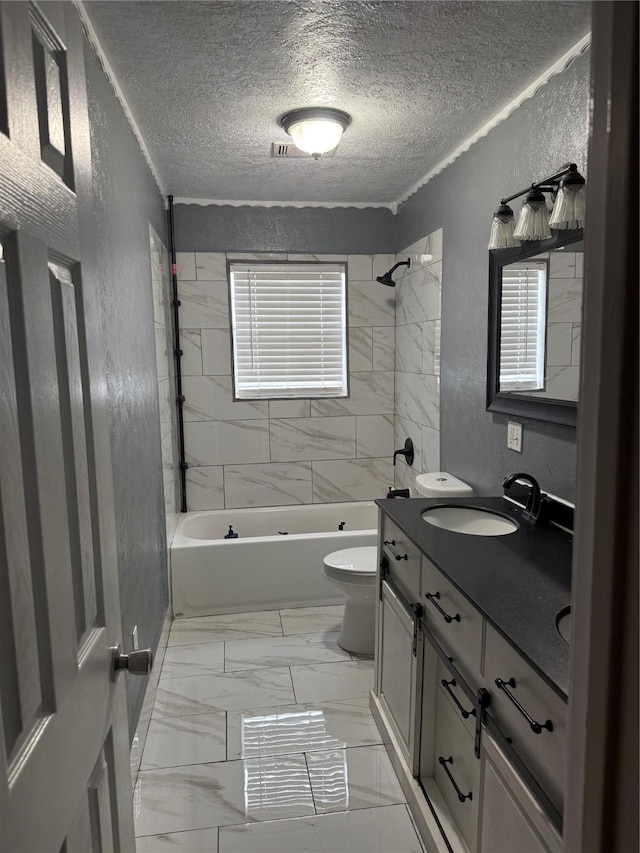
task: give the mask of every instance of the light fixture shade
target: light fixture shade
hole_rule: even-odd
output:
[[[316,159],[334,149],[340,141],[344,131],[351,121],[350,116],[343,111],[331,108],[304,108],[289,112],[280,119],[280,123],[284,129],[292,138],[296,146],[301,150],[314,156]]]
[[[514,214],[512,208],[505,204],[501,204],[495,212],[492,221],[488,247],[489,251],[517,247],[521,245],[519,239],[514,236]]]
[[[514,231],[514,237],[523,241],[534,241],[548,239],[552,236],[549,224],[549,215],[544,194],[539,190],[535,189],[528,192],[524,199],[517,225]]]
[[[584,180],[582,183],[572,182],[567,182],[561,185],[557,195],[549,223],[552,228],[560,230],[583,228],[585,219],[585,200],[586,192]]]

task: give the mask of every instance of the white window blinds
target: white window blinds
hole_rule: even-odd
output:
[[[262,264],[232,263],[230,267],[230,286],[235,394],[236,399],[315,397],[342,397],[347,395],[346,312],[346,286],[345,267],[340,264]]]
[[[503,267],[502,272],[500,351],[500,374],[499,383],[500,391],[542,390],[544,386],[545,366],[546,292],[547,266],[545,262],[519,262]]]

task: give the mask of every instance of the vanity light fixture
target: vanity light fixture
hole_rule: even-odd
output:
[[[523,241],[536,241],[551,238],[551,231],[549,225],[549,214],[544,193],[539,188],[532,188],[524,197],[517,224],[514,230],[514,238]]]
[[[309,154],[316,160],[334,149],[340,141],[344,132],[351,122],[351,116],[343,111],[333,108],[315,107],[292,110],[283,115],[279,120],[280,125],[292,138],[296,146],[301,150]]]
[[[551,238],[551,228],[560,230],[581,228],[584,224],[585,208],[585,181],[578,171],[575,163],[568,163],[551,176],[501,200],[500,205],[494,214],[488,247],[490,251],[518,247],[521,241],[536,241]],[[524,195],[522,207],[515,228],[513,212],[507,202]],[[549,215],[545,193],[550,193],[554,201],[553,212]]]

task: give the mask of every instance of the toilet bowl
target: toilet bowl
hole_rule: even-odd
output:
[[[346,549],[330,553],[324,558],[323,573],[346,597],[345,608],[338,644],[346,651],[369,656],[374,655],[375,618],[376,569],[377,549],[374,545]]]

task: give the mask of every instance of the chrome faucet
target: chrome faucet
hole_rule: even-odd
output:
[[[532,475],[523,472],[519,472],[506,477],[503,483],[503,488],[508,489],[511,485],[518,480],[525,480],[531,487],[522,516],[523,520],[533,524],[537,524],[541,521],[542,510],[546,503],[546,495],[541,491],[539,483]]]

